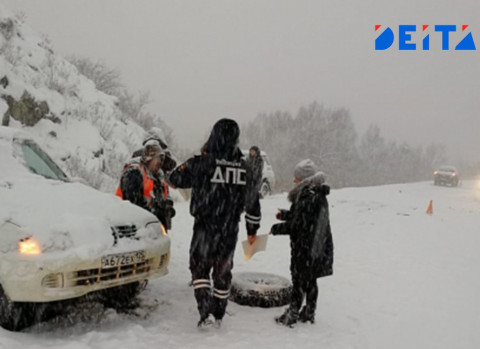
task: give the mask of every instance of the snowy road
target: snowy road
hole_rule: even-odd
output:
[[[150,284],[142,298],[142,306],[133,314],[120,314],[95,304],[86,309],[73,309],[71,315],[40,324],[21,333],[13,333],[0,329],[0,348],[12,349],[55,348],[77,349],[90,348],[253,348],[406,348],[467,349],[480,347],[480,193],[480,181],[464,181],[459,188],[437,187],[431,182],[333,190],[330,196],[331,217],[335,246],[334,276],[319,281],[320,292],[316,325],[302,324],[290,329],[276,325],[272,318],[282,312],[282,308],[260,309],[240,306],[230,302],[227,315],[221,329],[202,332],[195,327],[198,317],[192,290],[189,286],[188,249],[193,221],[188,213],[188,203],[178,204],[172,234],[172,255],[169,275]],[[266,251],[245,262],[237,245],[234,271],[264,271],[289,277],[289,243],[287,237],[270,237]],[[260,233],[267,233],[278,208],[287,208],[286,194],[266,198],[262,201],[263,221]],[[433,200],[433,216],[425,213],[429,200]],[[241,241],[246,236],[242,220]]]

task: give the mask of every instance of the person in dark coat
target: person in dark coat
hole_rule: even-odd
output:
[[[290,210],[280,210],[276,217],[284,222],[272,225],[271,234],[276,235],[290,235],[291,261],[290,268],[293,286],[290,304],[282,316],[276,318],[277,323],[290,326],[298,321],[314,323],[315,313],[318,294],[317,278],[333,274],[333,243],[329,220],[329,211],[327,197],[330,190],[329,186],[325,184],[325,177],[323,172],[319,172],[313,162],[308,159],[300,162],[296,167],[294,173],[296,186],[289,192],[288,199],[292,203]],[[306,305],[300,310],[305,297]]]
[[[257,197],[249,194],[254,189],[252,173],[242,156],[241,150],[237,147],[240,131],[238,125],[233,119],[221,119],[215,123],[207,142],[202,148],[201,155],[190,158],[170,173],[169,182],[177,188],[192,188],[190,207],[190,212],[194,219],[193,234],[190,247],[190,268],[195,296],[200,317],[198,326],[202,327],[214,324],[219,327],[225,314],[231,284],[234,252],[237,241],[241,213],[246,210],[245,218],[249,243],[255,242],[257,231],[260,225],[260,205]],[[209,280],[211,271],[213,281]]]
[[[255,145],[251,147],[249,151],[249,155],[247,159],[247,162],[251,168],[253,173],[253,177],[254,183],[257,189],[257,191],[259,191],[262,183],[263,174],[263,170],[264,164],[259,147]]]
[[[162,180],[161,169],[165,155],[158,141],[154,140],[149,140],[145,143],[139,158],[135,157],[128,163],[124,167],[116,193],[117,196],[151,212],[157,217],[167,230],[171,229],[171,221],[175,214],[175,210],[173,206],[173,201],[169,196],[167,183]]]

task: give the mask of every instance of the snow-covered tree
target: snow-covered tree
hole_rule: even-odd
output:
[[[292,172],[296,163],[302,159],[310,158],[326,173],[328,183],[334,187],[356,186],[418,181],[430,178],[433,166],[445,162],[445,146],[430,145],[425,152],[422,147],[412,147],[404,142],[399,146],[396,142],[386,140],[381,134],[380,128],[376,125],[371,125],[359,141],[352,117],[346,108],[328,109],[316,101],[305,107],[301,107],[295,118],[285,112],[264,113],[257,116],[254,121],[243,126],[243,148],[255,144],[268,153],[277,178],[277,191],[289,190],[292,184]]]

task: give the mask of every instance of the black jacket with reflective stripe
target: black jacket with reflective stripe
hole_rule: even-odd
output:
[[[169,174],[169,182],[177,188],[192,188],[190,210],[192,216],[210,223],[214,226],[224,226],[228,223],[239,222],[241,214],[244,210],[250,218],[247,224],[247,230],[249,235],[255,234],[260,225],[260,205],[258,195],[253,195],[255,188],[251,170],[242,156],[241,152],[239,151],[228,159],[218,158],[208,153],[190,158]]]

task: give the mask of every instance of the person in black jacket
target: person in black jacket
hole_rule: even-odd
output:
[[[249,155],[247,159],[247,163],[248,163],[252,170],[253,174],[254,185],[256,186],[257,190],[258,191],[259,191],[262,183],[263,171],[264,164],[259,147],[255,145],[251,147],[249,151]]]
[[[249,193],[255,189],[253,185],[252,173],[242,156],[241,150],[237,147],[240,131],[237,123],[230,119],[221,119],[215,123],[207,142],[202,149],[202,154],[189,159],[170,173],[169,182],[177,188],[192,188],[190,207],[190,213],[195,218],[190,249],[190,268],[196,301],[200,317],[198,326],[203,327],[214,323],[210,314],[215,318],[215,325],[219,327],[225,314],[231,283],[234,252],[237,241],[241,213],[246,209],[246,225],[249,243],[253,243],[256,238],[256,233],[260,225],[260,205],[257,197]],[[210,278],[212,270],[213,291]]]
[[[290,268],[293,286],[290,305],[282,315],[276,318],[277,323],[290,326],[298,321],[314,323],[316,304],[318,295],[317,278],[333,274],[333,243],[329,220],[328,202],[326,197],[329,193],[330,189],[328,185],[324,184],[325,178],[323,172],[319,172],[313,162],[308,159],[300,162],[296,167],[294,173],[295,177],[294,181],[296,185],[289,193],[288,198],[292,204],[290,210],[280,210],[276,217],[284,222],[272,225],[271,234],[276,235],[290,235],[291,261]],[[304,298],[306,298],[306,304],[300,311]]]

